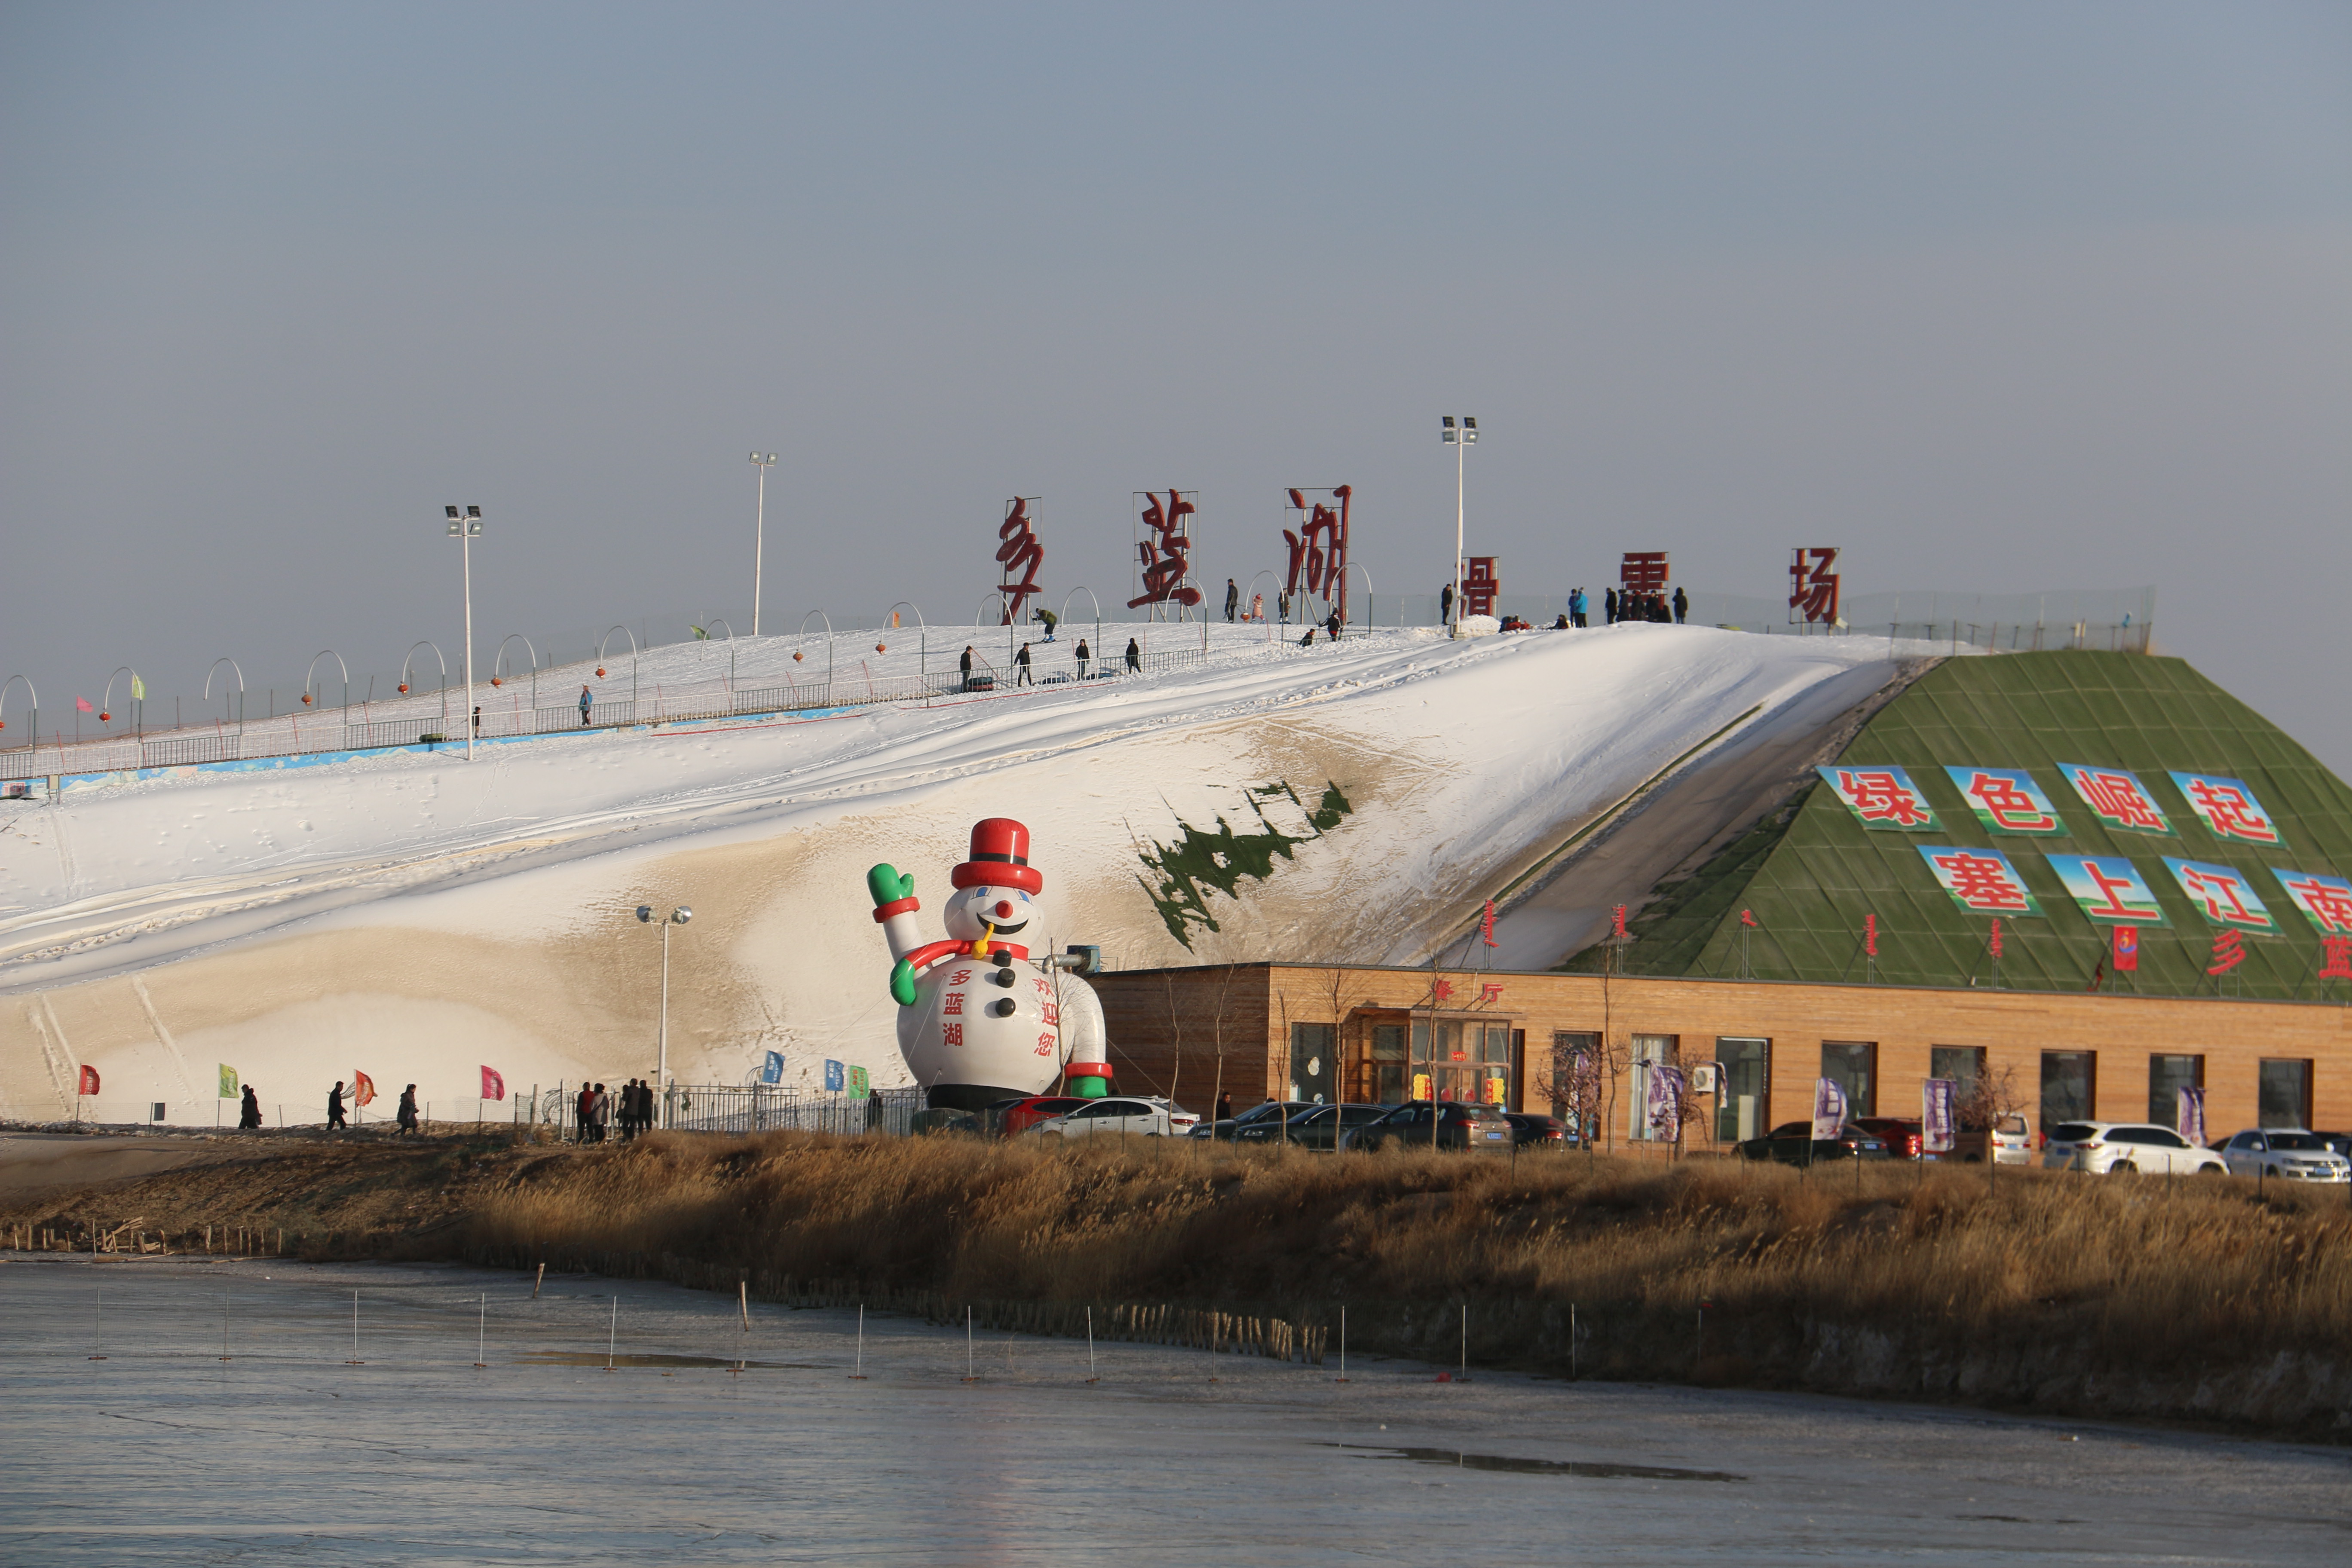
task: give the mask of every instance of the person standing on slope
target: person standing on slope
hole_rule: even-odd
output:
[[[970,691],[973,668],[974,653],[973,647],[968,645],[961,654],[959,662],[961,689]]]
[[[1234,579],[1229,577],[1225,592],[1224,605],[1224,617],[1230,624],[1235,621],[1239,601],[1239,591]]]
[[[1440,597],[1440,625],[1451,624],[1453,612],[1454,592],[1451,582],[1442,584]]]
[[[582,726],[589,726],[593,696],[589,686],[583,682],[578,700]]]
[[[1140,672],[1140,652],[1138,641],[1131,637],[1125,651],[1125,662],[1127,669],[1131,673]]]
[[[239,1130],[259,1130],[264,1125],[255,1089],[248,1084],[243,1088]]]
[[[1580,584],[1572,591],[1570,603],[1571,623],[1575,628],[1586,628],[1588,624],[1588,600]]]
[[[345,1086],[343,1080],[338,1080],[331,1091],[328,1102],[328,1119],[327,1125],[329,1130],[346,1130],[346,1114],[343,1101]]]
[[[1338,642],[1343,623],[1338,611],[1334,608],[1328,616],[1325,625],[1328,639],[1332,642]]]
[[[1076,650],[1076,660],[1077,678],[1081,682],[1088,679],[1091,653],[1087,643],[1082,636],[1077,644]]]
[[[404,1087],[397,1106],[396,1125],[400,1134],[415,1134],[419,1130],[420,1123],[415,1094],[415,1085],[412,1083]]]
[[[1672,600],[1674,623],[1678,624],[1685,624],[1688,603],[1684,588],[1678,585],[1675,589]]]
[[[1024,643],[1015,658],[1017,671],[1016,685],[1032,685],[1031,674],[1032,667],[1030,645]]]

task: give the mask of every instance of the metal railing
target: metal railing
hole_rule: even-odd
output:
[[[791,1131],[855,1135],[909,1136],[914,1116],[923,1109],[923,1092],[914,1088],[878,1089],[862,1098],[771,1085],[674,1085],[656,1101],[656,1127],[665,1130],[733,1134]],[[566,1142],[620,1141],[626,1133],[615,1115],[606,1120],[601,1135],[583,1140],[579,1110],[580,1085],[562,1085],[541,1091],[535,1105],[528,1092],[513,1097],[512,1124],[547,1126]],[[617,1105],[617,1085],[607,1088]]]

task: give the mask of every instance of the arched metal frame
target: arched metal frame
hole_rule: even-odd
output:
[[[320,659],[331,657],[336,659],[343,684],[343,707],[348,708],[349,682],[348,670],[339,654],[331,649],[324,649],[315,655],[306,669],[304,695],[308,697],[311,689],[311,677]],[[312,704],[313,707],[322,707],[322,704]]]
[[[508,645],[516,640],[523,641],[531,661],[531,707],[535,710],[538,705],[536,687],[541,660],[530,638],[522,634],[509,634],[501,642],[494,658],[494,684],[502,684],[505,677],[503,658]]]
[[[23,681],[31,696],[31,720],[29,745],[37,743],[37,727],[38,705],[37,691],[30,679],[21,674],[14,674],[4,683],[0,683],[0,730],[5,730],[5,705],[7,692],[16,682]]]
[[[1269,580],[1276,590],[1277,615],[1265,622],[1269,646],[1278,637],[1274,628],[1278,624],[1286,624],[1278,611],[1282,590],[1282,579],[1279,574],[1269,569],[1260,569],[1253,577],[1247,590],[1252,598],[1257,595],[1256,584],[1261,578]]]
[[[796,641],[803,638],[809,619],[814,616],[823,621],[825,630],[827,658],[826,673],[825,703],[829,707],[832,701],[834,676],[834,645],[835,635],[827,614],[821,609],[814,609],[804,615],[794,635]]]
[[[633,653],[632,676],[631,722],[635,721],[638,716],[639,672],[641,651],[634,633],[623,623],[607,629],[597,644],[596,661],[600,667],[604,664],[606,646],[613,631],[620,631],[629,639]]]
[[[1360,563],[1349,561],[1342,569],[1342,576],[1348,571],[1362,572],[1368,613],[1366,623],[1368,626],[1376,626],[1376,600],[1370,571]],[[1343,618],[1343,627],[1351,624]]]
[[[885,613],[886,626],[890,616],[902,607],[912,610],[917,614],[919,624],[919,683],[923,689],[928,701],[927,663],[928,625],[919,608],[910,601],[901,600],[892,605]]]
[[[736,681],[736,637],[730,625],[723,616],[709,617],[709,626],[725,626],[727,629],[730,658],[730,672],[726,688],[731,700]],[[704,629],[704,638],[708,641],[708,626]]]
[[[126,673],[131,676],[134,705],[133,721],[134,734],[143,734],[143,699],[135,693],[143,687],[143,681],[132,667],[125,666],[119,668],[110,675],[100,703],[101,718],[111,710],[110,695],[115,678]]]
[[[237,685],[236,689],[237,701],[235,718],[240,735],[244,726],[244,700],[246,683],[240,667],[233,658],[224,656],[216,659],[207,671],[203,700],[208,702],[212,679],[220,664],[228,663],[236,675]],[[225,701],[227,694],[226,684],[223,683]]]
[[[1091,657],[1099,670],[1101,660],[1101,608],[1098,598],[1090,587],[1079,584],[1066,594],[1062,612],[1063,619],[1066,621],[1069,603],[1077,592],[1087,592],[1094,609],[1095,637],[1090,647]]]
[[[1006,603],[1006,592],[1001,587],[989,590],[982,597],[982,603],[995,601],[1000,617],[1007,632],[1007,663],[1004,668],[1005,677],[1009,679],[1018,628],[1013,622],[1010,607]],[[985,624],[976,615],[974,622],[976,627]]]
[[[435,651],[441,679],[439,692],[440,721],[446,732],[447,675],[446,658],[431,639],[425,639],[412,646],[404,658],[400,683],[404,689],[409,683],[410,669],[415,652],[421,647],[430,647]],[[404,690],[401,695],[409,695]]]

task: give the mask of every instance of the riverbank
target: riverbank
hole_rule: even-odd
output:
[[[1412,1153],[1342,1159],[1152,1142],[1081,1150],[955,1140],[863,1140],[780,1134],[747,1139],[667,1136],[590,1149],[517,1145],[501,1137],[270,1139],[149,1176],[0,1194],[7,1240],[178,1249],[226,1241],[315,1258],[441,1259],[621,1273],[779,1300],[866,1300],[936,1315],[972,1306],[1006,1325],[1075,1331],[1086,1310],[1222,1314],[1186,1332],[1233,1333],[1242,1319],[1262,1352],[1311,1356],[1346,1310],[1349,1344],[1369,1351],[1552,1374],[1876,1395],[2058,1414],[2232,1424],[2273,1435],[2352,1440],[2352,1209],[2343,1194],[2221,1180],[2085,1179],[2032,1172],[1894,1165],[1819,1172],[1549,1155],[1507,1160]]]

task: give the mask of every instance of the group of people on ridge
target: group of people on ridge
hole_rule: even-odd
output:
[[[1032,645],[1024,642],[1013,658],[1014,685],[1034,685]],[[1083,681],[1096,677],[1095,656],[1087,640],[1081,637],[1074,649],[1076,679]],[[980,661],[973,647],[968,645],[960,657],[959,665],[961,689],[973,690],[975,667]],[[1124,653],[1125,668],[1131,673],[1140,672],[1142,654],[1138,639],[1130,637]]]
[[[621,1141],[628,1142],[652,1126],[656,1117],[655,1092],[644,1079],[631,1079],[616,1094],[610,1094],[602,1083],[583,1085],[574,1104],[580,1142],[599,1142],[606,1141],[609,1128],[617,1121]]]

